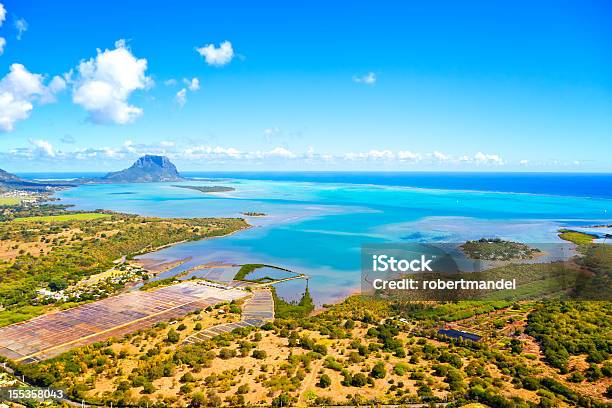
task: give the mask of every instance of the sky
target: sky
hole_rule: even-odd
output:
[[[167,155],[182,170],[241,170],[532,171],[612,172],[612,3],[606,1],[470,2],[442,1],[420,2],[394,1],[309,2],[109,1],[100,2],[0,0],[0,168],[13,172],[106,171],[120,169],[144,153]]]

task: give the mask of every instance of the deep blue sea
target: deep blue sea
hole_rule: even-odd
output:
[[[509,192],[604,198],[612,198],[612,174],[606,173],[473,173],[463,172],[459,173],[433,172],[182,172],[186,177],[205,178],[234,178],[252,180],[287,181],[326,183],[370,184],[376,185],[439,189]],[[57,179],[68,180],[80,177],[98,177],[105,174],[98,172],[79,173],[65,172],[63,173],[19,173],[22,177],[32,179]]]
[[[197,264],[209,262],[242,263],[267,263],[310,275],[310,289],[318,303],[338,299],[359,288],[361,246],[370,243],[417,242],[458,242],[485,237],[495,237],[539,244],[560,242],[557,233],[559,228],[612,224],[612,175],[607,174],[493,173],[268,173],[186,172],[193,180],[181,183],[185,185],[220,185],[233,187],[235,191],[211,194],[175,187],[175,183],[87,185],[59,192],[57,196],[64,202],[86,210],[101,208],[146,215],[170,217],[239,216],[248,211],[265,212],[267,217],[246,217],[254,228],[226,237],[182,244],[146,256],[157,259],[175,259],[192,257],[191,261],[170,272],[174,274]],[[21,175],[37,179],[69,179],[85,175],[70,173]]]

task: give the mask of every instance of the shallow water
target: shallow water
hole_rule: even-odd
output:
[[[264,217],[245,217],[255,227],[227,237],[180,244],[146,256],[154,258],[182,259],[188,257],[194,259],[163,275],[179,273],[197,264],[214,262],[230,264],[261,263],[279,266],[310,276],[309,288],[318,304],[333,301],[359,289],[361,245],[369,243],[402,242],[457,242],[484,237],[493,237],[535,243],[558,243],[557,230],[561,227],[612,224],[612,199],[568,196],[414,188],[398,186],[329,182],[226,179],[213,182],[189,181],[185,185],[221,185],[236,188],[232,192],[208,194],[188,189],[172,187],[173,183],[86,185],[57,193],[63,202],[73,204],[79,209],[90,210],[100,208],[146,215],[169,217],[202,217],[213,216],[242,217],[244,212],[254,211],[269,214]]]

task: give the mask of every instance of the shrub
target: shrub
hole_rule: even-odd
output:
[[[381,379],[385,377],[386,375],[386,371],[384,367],[384,363],[380,362],[377,362],[372,369],[370,375],[373,378],[377,379]]]
[[[328,388],[331,384],[331,379],[327,374],[323,374],[320,378],[318,383],[317,386],[321,388]]]

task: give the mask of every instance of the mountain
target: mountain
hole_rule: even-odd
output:
[[[35,192],[44,192],[55,189],[73,186],[65,183],[45,183],[35,182],[23,179],[13,174],[0,169],[0,191],[4,191],[19,190]]]
[[[0,183],[7,182],[21,182],[26,181],[13,174],[7,172],[1,169],[0,170]]]
[[[174,164],[172,164],[168,158],[164,156],[146,155],[137,160],[131,167],[120,171],[109,173],[101,179],[102,182],[115,183],[137,183],[152,182],[181,181],[185,180],[179,174]]]

